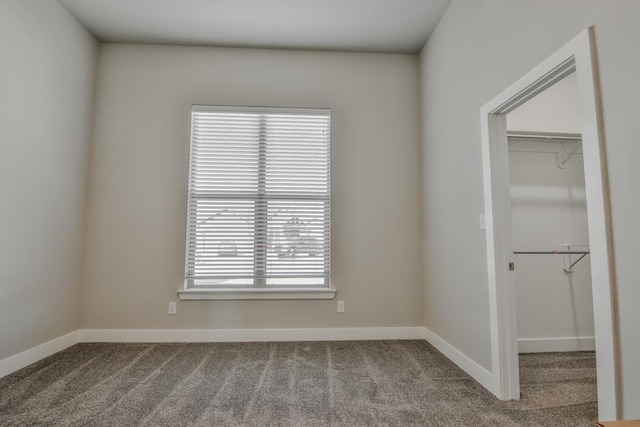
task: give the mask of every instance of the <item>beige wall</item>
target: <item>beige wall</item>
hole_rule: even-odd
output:
[[[478,214],[484,210],[480,137],[480,107],[588,26],[594,23],[600,73],[612,218],[621,363],[622,367],[623,416],[631,419],[640,417],[640,321],[638,306],[640,299],[640,228],[637,224],[637,213],[640,209],[640,175],[637,121],[640,116],[640,104],[637,99],[640,92],[640,52],[638,48],[640,3],[635,0],[581,0],[520,2],[501,0],[455,0],[421,54],[422,114],[423,216],[425,257],[424,262],[425,325],[484,367],[490,368],[489,312],[485,244],[485,234],[478,226]]]
[[[86,175],[95,68],[98,47],[96,42],[56,1],[36,0],[3,0],[0,4],[0,194],[2,201],[0,211],[0,360],[78,329],[82,239],[85,205]]]
[[[418,64],[416,56],[185,47],[173,47],[102,44],[98,76],[94,147],[92,151],[86,265],[82,304],[82,328],[273,328],[411,326],[420,326],[423,320],[421,274],[418,108]],[[186,187],[190,108],[192,104],[310,107],[329,107],[332,113],[332,144],[333,284],[338,290],[338,299],[346,300],[346,314],[336,314],[336,301],[178,301],[177,316],[167,316],[168,301],[177,301],[176,290],[182,286],[186,212]]]

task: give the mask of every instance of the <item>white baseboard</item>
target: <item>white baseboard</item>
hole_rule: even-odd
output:
[[[7,358],[0,361],[0,378],[19,370],[29,365],[65,349],[79,342],[79,331],[75,331],[47,342]]]
[[[425,339],[487,389],[492,390],[493,378],[491,373],[431,331],[423,327],[382,327],[378,328],[322,328],[278,329],[81,329],[0,361],[0,377],[7,375],[55,353],[80,342],[248,342],[307,341],[379,340],[388,340]]]
[[[455,347],[427,328],[423,328],[424,333],[423,338],[432,345],[489,391],[494,393],[496,381],[492,373],[488,370],[477,363]]]
[[[330,341],[353,340],[376,340],[423,339],[423,327],[382,327],[380,328],[311,328],[289,329],[83,329],[79,331],[81,342],[245,342],[286,341]]]
[[[565,337],[563,338],[526,338],[518,339],[518,353],[551,352],[589,351],[595,351],[595,337]]]

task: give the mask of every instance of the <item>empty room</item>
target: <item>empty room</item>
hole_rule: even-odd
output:
[[[538,0],[534,2],[479,0],[0,0],[0,425],[183,426],[217,425],[350,426],[386,425],[497,426],[631,426],[640,416],[640,229],[634,221],[640,209],[640,147],[637,122],[640,115],[640,3],[636,0]]]

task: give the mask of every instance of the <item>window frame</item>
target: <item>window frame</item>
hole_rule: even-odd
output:
[[[336,292],[331,283],[331,113],[329,109],[311,108],[249,107],[229,106],[193,105],[190,114],[189,163],[187,181],[189,185],[187,201],[187,215],[184,287],[177,292],[181,300],[218,299],[222,300],[237,299],[334,299]],[[190,249],[197,247],[191,234],[194,230],[192,223],[192,196],[191,186],[193,138],[194,130],[193,115],[197,112],[255,114],[259,119],[259,125],[257,145],[258,166],[256,198],[252,199],[255,203],[254,214],[254,245],[256,240],[264,242],[260,250],[253,249],[254,263],[253,261],[254,276],[252,285],[231,286],[219,285],[195,285],[195,278],[189,276],[190,266],[195,267],[195,260],[190,264]],[[267,204],[271,199],[266,196],[265,181],[267,166],[267,155],[269,139],[267,130],[266,117],[270,114],[299,115],[313,115],[326,116],[329,121],[327,172],[327,197],[318,199],[310,198],[300,198],[301,201],[326,200],[328,207],[326,214],[328,218],[324,224],[328,230],[326,250],[328,253],[326,271],[328,275],[323,284],[309,285],[267,285],[268,275],[266,271],[267,262],[268,232]]]

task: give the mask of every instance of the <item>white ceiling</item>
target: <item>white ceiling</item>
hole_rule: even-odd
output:
[[[102,42],[228,46],[241,47],[299,49],[378,52],[418,53],[448,7],[452,0],[58,0],[75,18]]]

